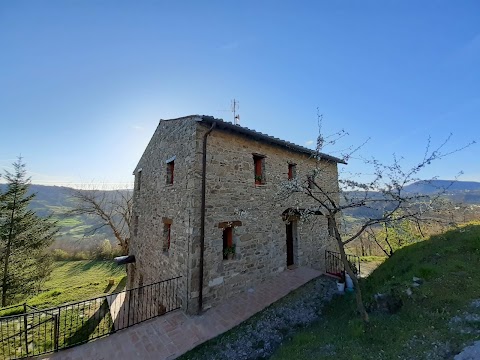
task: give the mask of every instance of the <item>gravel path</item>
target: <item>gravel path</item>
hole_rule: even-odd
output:
[[[270,357],[284,340],[293,334],[295,330],[307,326],[320,318],[323,305],[329,301],[336,292],[336,282],[330,278],[321,276],[277,302],[224,335],[204,345],[202,351],[197,351],[185,355],[180,359],[200,359],[211,360],[216,359],[243,360],[262,359]]]
[[[226,359],[239,360],[268,359],[285,340],[293,335],[298,329],[306,327],[321,318],[321,312],[323,305],[330,301],[336,292],[336,285],[334,280],[325,276],[321,276],[280,300],[230,331],[210,341],[180,358],[184,360],[222,360]],[[472,301],[469,310],[458,316],[451,318],[450,325],[452,331],[464,333],[480,333],[477,327],[471,325],[480,322],[480,299]],[[429,359],[452,359],[453,355],[450,343],[434,343],[430,352],[425,356]],[[480,341],[476,341],[473,345],[468,346],[460,353],[455,356],[453,360],[480,360]],[[398,358],[413,359],[407,354],[402,355]],[[412,339],[410,346],[414,344],[417,339]]]
[[[471,302],[470,308],[461,315],[451,318],[450,325],[453,331],[457,331],[463,333],[480,335],[479,325],[480,323],[480,299],[476,299]],[[454,360],[480,360],[480,341],[476,341],[474,344],[463,349],[463,351],[454,357]]]

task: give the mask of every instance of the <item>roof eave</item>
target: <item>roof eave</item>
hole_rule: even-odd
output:
[[[347,164],[344,160],[324,153],[318,153],[314,150],[277,138],[237,125],[209,116],[202,115],[197,121],[210,125],[215,122],[218,129],[230,130],[251,137],[255,139],[286,148],[293,151],[303,153],[311,156],[315,156],[319,155],[321,159],[334,162],[336,163]]]

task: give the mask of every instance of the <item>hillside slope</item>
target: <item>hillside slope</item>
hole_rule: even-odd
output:
[[[278,359],[302,358],[307,359],[451,359],[465,346],[471,343],[480,336],[480,262],[480,224],[476,223],[433,237],[429,240],[409,246],[398,251],[378,268],[362,283],[365,298],[370,305],[374,303],[373,295],[377,293],[392,294],[404,304],[396,314],[388,315],[372,311],[369,328],[365,331],[355,309],[354,296],[350,294],[333,300],[326,310],[323,321],[295,335],[291,341],[283,345],[273,358]],[[413,277],[423,278],[423,284],[415,287],[412,281]]]
[[[76,216],[71,216],[66,213],[76,205],[70,195],[75,190],[69,187],[53,186],[48,186],[32,184],[29,189],[28,195],[35,193],[35,198],[31,201],[30,208],[36,212],[40,216],[44,216],[53,215],[53,218],[59,221],[60,231],[58,238],[71,241],[81,239],[90,228],[98,224],[98,219],[84,215]],[[102,227],[96,234],[101,238],[113,238],[113,234],[108,227]],[[0,183],[0,191],[5,191],[6,185]]]
[[[55,218],[60,219],[61,232],[59,237],[65,240],[77,240],[82,238],[91,225],[95,225],[97,220],[93,218],[85,216],[65,216],[65,213],[74,206],[71,196],[72,188],[67,187],[38,185],[32,184],[29,192],[38,194],[32,202],[32,209],[36,211],[40,216],[45,216],[53,213]],[[470,182],[456,181],[450,187],[445,197],[449,200],[455,203],[459,203],[470,204],[470,212],[475,213],[480,213],[480,182]],[[448,186],[452,183],[447,180],[437,180],[432,183],[418,182],[405,187],[407,191],[416,192],[423,194],[433,194],[439,187]],[[363,207],[344,210],[344,214],[348,223],[353,224],[361,218],[379,216],[370,208]],[[98,234],[101,237],[113,238],[111,233],[107,227],[103,227]],[[380,194],[372,192],[371,196],[380,198]],[[5,185],[0,183],[0,191],[5,190]]]

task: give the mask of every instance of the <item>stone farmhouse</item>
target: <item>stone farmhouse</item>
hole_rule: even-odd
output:
[[[170,120],[161,120],[134,172],[135,178],[133,208],[133,232],[130,243],[130,255],[135,255],[135,263],[128,265],[128,286],[132,288],[177,276],[182,276],[179,292],[184,309],[191,314],[197,313],[254,286],[277,272],[288,271],[288,267],[303,266],[324,270],[324,251],[336,248],[333,237],[329,235],[328,220],[321,214],[303,222],[297,214],[299,209],[307,207],[313,201],[302,193],[285,196],[284,187],[290,181],[308,181],[314,169],[321,167],[315,180],[336,194],[338,189],[337,164],[343,160],[324,154],[316,155],[315,151],[209,116],[194,115]]]

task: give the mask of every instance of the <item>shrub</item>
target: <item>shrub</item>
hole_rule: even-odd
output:
[[[86,252],[82,251],[78,252],[76,252],[73,254],[71,259],[74,260],[89,260],[90,257],[89,256]]]
[[[68,260],[70,259],[70,255],[65,251],[61,249],[54,249],[52,253],[54,260],[59,261]]]

